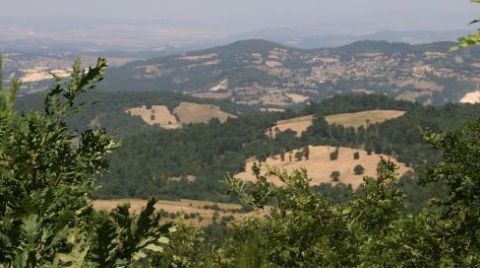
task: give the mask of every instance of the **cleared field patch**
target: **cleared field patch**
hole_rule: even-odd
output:
[[[345,127],[352,127],[356,128],[370,124],[380,123],[403,116],[407,112],[396,110],[372,110],[368,111],[364,111],[360,112],[331,115],[324,117],[329,124],[341,125]],[[304,116],[283,120],[277,121],[276,125],[272,127],[272,131],[271,132],[274,137],[276,132],[282,132],[287,130],[287,129],[295,131],[297,136],[299,137],[312,125],[314,117],[312,114]],[[268,130],[266,134],[271,133]]]
[[[330,183],[335,184],[340,182],[346,184],[351,184],[353,188],[357,188],[363,181],[364,176],[376,177],[376,171],[377,165],[382,157],[396,163],[399,168],[397,174],[402,175],[411,170],[406,165],[397,161],[394,158],[379,154],[373,154],[369,155],[366,151],[352,148],[342,147],[338,148],[338,157],[335,161],[330,159],[330,154],[336,150],[336,147],[326,146],[309,146],[309,158],[297,161],[295,154],[304,149],[295,150],[285,153],[282,162],[282,156],[278,155],[268,158],[263,162],[252,160],[247,161],[244,172],[234,175],[238,178],[247,181],[254,181],[255,177],[252,174],[251,169],[255,163],[260,166],[262,172],[266,172],[270,169],[278,169],[290,172],[303,168],[307,170],[309,176],[312,180],[310,185],[319,185],[323,183]],[[364,169],[363,174],[356,175],[354,169],[356,165],[361,165]],[[331,175],[334,171],[340,172],[339,180],[336,182],[332,180]],[[271,182],[277,185],[281,185],[279,178],[271,177]],[[356,161],[353,154],[359,152],[359,157]]]
[[[276,132],[282,132],[287,130],[291,130],[295,131],[297,136],[299,137],[303,134],[302,133],[306,131],[312,124],[314,117],[313,115],[306,115],[308,116],[303,116],[290,119],[277,121],[276,125],[273,127],[273,131],[272,132],[274,137]]]
[[[224,92],[211,92],[197,93],[193,93],[192,96],[203,99],[226,99],[232,96],[232,93],[228,91]]]
[[[480,103],[480,91],[476,90],[478,91],[475,91],[469,92],[464,95],[460,101],[462,103],[469,103],[471,104]]]
[[[292,93],[290,94],[286,94],[288,98],[289,97],[291,99],[293,103],[302,103],[308,100],[309,98],[309,97],[299,94]]]
[[[208,123],[211,119],[216,118],[221,122],[225,122],[229,118],[236,118],[236,116],[225,112],[220,109],[220,107],[213,105],[201,104],[189,102],[182,102],[174,109],[173,113],[179,118],[180,122],[184,124],[195,123]]]
[[[158,125],[163,128],[168,129],[179,129],[183,124],[198,123],[208,123],[211,119],[216,118],[223,123],[229,118],[236,118],[236,116],[225,112],[220,109],[220,107],[213,105],[202,104],[187,102],[182,102],[173,110],[173,114],[165,105],[154,105],[150,108],[148,108],[144,105],[139,107],[128,109],[125,112],[132,116],[140,116],[144,122],[149,125]]]
[[[402,116],[407,112],[396,110],[372,110],[360,112],[340,114],[334,115],[326,116],[326,119],[329,124],[333,124],[340,125],[347,127],[352,127],[357,128],[361,126],[365,126],[369,124],[381,123],[391,119],[394,119]]]
[[[176,129],[180,127],[180,123],[178,122],[176,117],[170,112],[166,106],[162,105],[154,105],[149,109],[145,106],[133,108],[126,110],[126,114],[127,113],[133,116],[140,116],[145,123],[149,125],[160,125],[160,127],[167,129]]]
[[[223,203],[204,201],[181,199],[183,200],[175,201],[160,200],[155,204],[156,211],[168,215],[165,220],[168,221],[180,221],[187,224],[199,227],[204,227],[213,223],[214,219],[219,222],[224,218],[230,218],[236,221],[240,221],[247,217],[259,217],[268,213],[269,209],[267,207],[264,211],[258,212],[243,212],[241,205],[237,204]],[[110,211],[119,205],[129,203],[131,212],[137,214],[146,206],[147,201],[139,199],[118,199],[116,200],[97,200],[93,201],[93,208],[97,210]]]

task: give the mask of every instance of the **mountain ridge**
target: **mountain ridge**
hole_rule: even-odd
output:
[[[228,99],[239,104],[245,104],[262,108],[283,108],[340,94],[353,93],[382,94],[399,99],[430,104],[442,104],[448,102],[459,102],[465,95],[475,90],[478,82],[480,61],[480,49],[472,49],[459,52],[449,52],[454,42],[438,42],[427,44],[413,45],[395,42],[366,40],[335,48],[303,49],[292,47],[261,39],[250,39],[236,42],[223,46],[164,57],[132,62],[120,67],[112,68],[106,79],[104,90],[146,91],[150,90],[179,92],[201,98]]]

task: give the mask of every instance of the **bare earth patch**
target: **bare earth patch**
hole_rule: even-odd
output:
[[[290,172],[303,168],[307,170],[309,176],[312,180],[310,185],[319,185],[323,183],[330,183],[335,184],[330,177],[331,173],[335,171],[340,171],[340,178],[339,182],[346,184],[351,184],[354,189],[363,183],[363,178],[366,176],[376,177],[376,169],[378,163],[382,157],[395,163],[399,167],[398,174],[402,175],[411,170],[404,164],[397,161],[393,158],[379,154],[374,154],[368,155],[366,151],[358,149],[343,147],[339,148],[338,160],[330,160],[330,153],[335,151],[336,147],[328,146],[309,146],[310,155],[308,160],[303,159],[300,161],[295,160],[295,153],[299,150],[294,150],[284,154],[284,162],[280,155],[274,156],[269,158],[264,162],[255,162],[260,165],[262,172],[267,172],[270,168],[283,170]],[[254,181],[255,179],[251,171],[255,161],[249,160],[245,166],[245,171],[235,175],[240,179],[247,181]],[[364,175],[354,175],[354,167],[359,164],[365,169]],[[279,179],[274,177],[269,180],[280,187],[281,183]],[[353,154],[358,151],[361,157],[357,160],[354,160]]]
[[[223,80],[216,85],[210,88],[209,91],[215,92],[225,90],[227,90],[229,86],[229,82],[228,79],[225,79]]]
[[[236,118],[236,116],[225,112],[220,109],[220,107],[214,105],[200,104],[188,102],[181,102],[174,110],[174,114],[179,118],[180,122],[185,124],[194,123],[208,123],[211,119],[216,118],[221,122],[225,122],[229,118]]]
[[[462,103],[469,103],[471,104],[480,103],[480,91],[478,90],[476,91],[474,91],[466,93],[464,97],[459,101]]]
[[[55,75],[56,76],[61,78],[65,78],[71,75],[71,71],[67,70],[63,70],[57,69],[49,70],[43,67],[38,67],[36,68],[22,70],[27,73],[22,77],[19,79],[24,83],[30,83],[53,79]]]
[[[266,61],[265,65],[270,68],[282,67],[283,65],[282,63],[278,61],[274,61],[270,60],[271,61]]]
[[[292,93],[290,94],[286,94],[293,102],[294,103],[302,103],[308,100],[310,98],[308,97],[300,94],[296,94]]]

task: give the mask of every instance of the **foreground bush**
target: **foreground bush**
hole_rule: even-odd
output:
[[[425,140],[441,151],[444,159],[428,172],[423,183],[439,182],[448,186],[450,196],[445,201],[431,200],[430,204],[417,213],[403,214],[405,195],[399,190],[395,164],[383,160],[378,164],[378,178],[365,178],[364,183],[350,201],[337,205],[331,203],[311,189],[308,176],[305,171],[297,171],[292,174],[276,171],[263,175],[256,170],[257,183],[253,186],[235,178],[229,178],[228,183],[230,190],[240,198],[245,205],[263,209],[268,204],[273,205],[273,212],[266,219],[253,219],[239,225],[232,227],[230,236],[221,247],[226,266],[233,267],[480,267],[480,261],[480,150],[480,120],[461,130],[449,133],[437,134],[427,130],[423,132]],[[284,186],[279,188],[268,182],[269,176],[275,176],[283,182]]]
[[[20,87],[20,81],[13,80],[8,89],[2,89],[3,84],[0,78],[0,267],[43,267],[47,266],[78,267],[124,267],[132,265],[148,265],[149,256],[158,255],[168,241],[167,235],[174,230],[168,225],[160,225],[158,216],[154,214],[153,199],[138,217],[130,215],[127,206],[122,206],[107,214],[93,211],[91,207],[91,194],[95,187],[93,176],[106,170],[107,164],[104,157],[119,145],[102,130],[89,130],[79,133],[67,127],[65,120],[82,106],[75,103],[79,95],[93,88],[97,82],[101,81],[107,65],[105,59],[99,59],[95,67],[82,72],[79,60],[75,63],[71,78],[67,81],[58,80],[45,99],[45,111],[19,114],[14,111],[15,98]]]

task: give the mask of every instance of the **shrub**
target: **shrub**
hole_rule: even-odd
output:
[[[363,166],[359,164],[355,166],[354,169],[354,174],[357,175],[363,175],[365,170]]]
[[[338,171],[333,171],[330,176],[330,177],[334,182],[338,182],[340,179],[341,173]]]
[[[332,160],[333,161],[338,159],[339,153],[339,149],[338,147],[334,150],[336,151],[331,152],[330,155],[330,160]]]
[[[107,167],[106,157],[118,144],[102,130],[90,129],[80,133],[69,128],[65,120],[78,111],[80,107],[75,103],[79,95],[94,88],[95,84],[102,80],[107,66],[105,59],[98,59],[96,67],[84,70],[76,59],[70,80],[57,80],[46,96],[44,112],[32,112],[19,114],[14,110],[15,98],[20,87],[20,81],[12,80],[9,90],[4,90],[0,76],[0,267],[86,267],[151,266],[149,256],[161,254],[164,244],[169,240],[165,237],[169,232],[169,225],[159,225],[160,216],[154,214],[155,200],[150,200],[144,210],[137,216],[130,215],[128,205],[119,206],[109,213],[96,212],[91,207],[92,193],[95,188],[95,177],[105,171]]]

